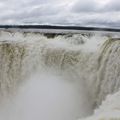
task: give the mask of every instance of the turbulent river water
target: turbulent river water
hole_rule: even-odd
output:
[[[55,35],[57,36],[50,35],[46,35],[39,33],[30,32],[8,31],[0,31],[0,119],[3,120],[69,120],[76,120],[91,116],[94,114],[94,116],[87,119],[104,119],[104,117],[100,111],[106,111],[103,109],[107,108],[107,103],[111,104],[112,103],[118,107],[114,102],[108,102],[113,98],[107,99],[104,103],[102,103],[106,98],[107,95],[116,93],[114,98],[118,99],[117,98],[120,85],[120,43],[119,39],[112,39],[110,36],[98,34],[77,34]],[[103,118],[99,118],[102,116]]]

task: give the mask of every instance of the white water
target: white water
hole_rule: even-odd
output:
[[[88,98],[82,85],[83,84],[78,84],[78,81],[69,80],[62,77],[58,75],[58,76],[43,72],[45,73],[40,73],[32,76],[22,87],[18,93],[18,95],[9,103],[1,110],[0,119],[5,120],[34,120],[32,119],[39,120],[74,120],[86,115],[86,113],[89,114],[91,113],[91,107],[89,103]]]
[[[119,68],[113,66],[117,65],[111,63],[114,57],[111,55],[119,56],[118,48],[117,45],[120,42],[113,42],[109,41],[104,45],[102,44],[109,38],[104,36],[96,35],[92,36],[76,35],[71,36],[73,37],[65,36],[60,36],[53,38],[46,38],[40,34],[28,33],[24,34],[19,32],[11,33],[3,31],[2,30],[0,40],[0,62],[1,60],[0,69],[0,96],[1,94],[0,103],[0,119],[3,120],[61,120],[75,120],[91,115],[93,112],[94,108],[101,104],[101,103],[109,93],[113,93],[119,90]],[[119,58],[114,60],[119,64]],[[113,78],[112,71],[116,70]],[[112,65],[115,69],[111,70]],[[112,81],[114,78],[115,82]]]
[[[32,119],[39,120],[75,120],[81,117],[87,116],[92,114],[93,110],[92,106],[92,102],[89,97],[88,92],[85,86],[85,82],[81,80],[80,76],[75,72],[69,69],[69,66],[71,66],[73,58],[78,56],[76,59],[79,59],[79,55],[76,54],[76,51],[78,54],[80,50],[79,46],[74,45],[73,40],[68,39],[68,40],[61,36],[55,39],[48,39],[42,35],[28,34],[26,38],[22,33],[16,33],[12,35],[6,32],[1,32],[1,44],[0,49],[1,53],[0,57],[3,64],[1,64],[1,85],[2,83],[1,92],[1,100],[0,119],[5,120],[34,120]],[[66,66],[66,70],[61,70],[61,68],[65,68]],[[82,40],[80,39],[75,41],[78,42]],[[70,70],[72,74],[68,72]]]

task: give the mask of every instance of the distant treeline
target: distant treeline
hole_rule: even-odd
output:
[[[27,29],[51,29],[66,30],[79,30],[94,31],[101,31],[116,32],[120,32],[120,29],[111,28],[107,28],[95,27],[88,27],[74,26],[60,26],[46,25],[0,25],[0,28],[4,28],[7,29],[12,28]]]

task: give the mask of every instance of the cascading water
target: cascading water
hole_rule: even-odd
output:
[[[26,33],[20,32],[13,32],[1,31],[0,34],[0,102],[0,119],[5,120],[41,120],[76,120],[80,118],[88,116],[92,114],[94,109],[98,107],[108,94],[114,93],[119,90],[119,63],[119,40],[113,40],[108,37],[94,34],[80,34],[64,35],[52,36],[48,38],[43,34],[31,32]]]

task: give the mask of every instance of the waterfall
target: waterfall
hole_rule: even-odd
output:
[[[58,118],[64,120],[70,120],[77,119],[81,117],[85,117],[91,115],[94,109],[98,108],[98,107],[106,97],[108,94],[112,94],[118,91],[120,84],[119,79],[120,75],[119,62],[120,55],[119,54],[120,48],[119,50],[120,40],[114,40],[107,36],[98,34],[71,34],[65,35],[47,36],[43,34],[39,33],[18,31],[7,31],[3,30],[5,31],[0,31],[0,100],[9,98],[8,96],[12,97],[16,104],[11,111],[13,112],[16,106],[19,108],[19,103],[22,107],[22,102],[28,104],[26,100],[30,97],[30,102],[34,102],[32,95],[37,99],[42,100],[37,97],[36,90],[40,91],[45,91],[45,89],[50,88],[55,95],[57,95],[57,90],[59,95],[58,103],[55,101],[56,106],[60,103],[66,104],[67,108],[63,106],[64,109],[60,108],[58,111],[57,107],[55,111],[61,112],[61,116],[65,116],[67,118],[62,117],[56,112],[56,117],[54,118],[52,111],[46,111],[51,113],[51,115],[48,114],[50,120]],[[0,116],[3,120],[8,118],[5,118],[4,113],[8,107],[12,107],[11,102],[7,102],[10,103],[3,110],[0,110],[1,113]],[[9,118],[11,120],[18,119],[13,113],[9,113],[14,117]],[[23,120],[31,119],[31,118],[23,114]],[[43,110],[34,107],[33,103],[30,105],[35,109],[42,111]],[[29,114],[27,111],[29,109],[25,109],[26,114]],[[59,100],[60,98],[64,100],[65,98],[65,102]],[[35,116],[39,115],[39,111],[36,115],[31,116],[31,117]],[[70,118],[66,115],[71,113]],[[51,96],[52,92],[47,91]],[[30,115],[34,111],[30,110]],[[37,103],[39,107],[39,102],[35,100]],[[60,91],[65,92],[63,95]],[[41,118],[37,117],[36,116],[36,120]],[[67,114],[62,114],[66,111]],[[54,89],[55,86],[59,87]],[[46,81],[40,81],[44,79]],[[29,96],[29,92],[32,94]],[[53,96],[54,99],[57,96]],[[7,112],[10,112],[8,108]],[[50,99],[48,98],[45,96],[46,99]],[[48,120],[47,116],[45,119]],[[40,95],[38,91],[38,96]],[[84,110],[82,112],[83,106]],[[41,84],[43,84],[43,88]],[[69,101],[67,104],[67,100]],[[24,110],[23,108],[20,109]],[[76,113],[72,112],[75,111]]]
[[[83,120],[94,120],[105,119],[109,120],[114,119],[120,119],[120,113],[119,115],[120,106],[119,102],[120,98],[119,99],[120,93],[120,60],[119,62],[120,56],[120,42],[119,38],[117,39],[110,39],[106,41],[105,42],[102,46],[100,50],[100,54],[98,56],[98,68],[96,72],[96,81],[94,81],[96,85],[95,89],[95,96],[96,100],[95,102],[99,107],[96,109],[95,110],[93,115],[92,116],[85,119]]]
[[[97,89],[99,90],[95,91],[98,93],[96,93],[97,97],[96,96],[98,103],[104,99],[105,99],[105,96],[109,94],[114,93],[118,91],[120,86],[120,73],[119,75],[120,71],[120,63],[119,61],[120,57],[119,52],[120,54],[120,46],[119,48],[120,42],[118,38],[118,40],[114,40],[110,39],[111,40],[106,41],[102,47],[101,50],[102,48],[101,52],[102,51],[98,59],[99,61],[99,65],[97,73]]]

